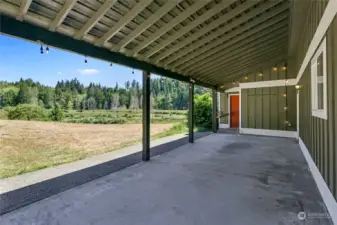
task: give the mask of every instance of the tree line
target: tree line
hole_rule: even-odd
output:
[[[90,83],[87,87],[77,79],[58,81],[55,87],[43,85],[30,79],[21,79],[17,82],[0,81],[0,108],[11,106],[16,106],[22,104],[30,104],[37,105],[49,109],[53,108],[58,104],[62,109],[69,110],[73,109],[78,110],[91,110],[102,109],[106,110],[117,109],[138,109],[142,108],[142,88],[140,83],[135,80],[125,82],[122,88],[118,83],[113,87],[104,86],[99,83]],[[151,107],[154,109],[160,109],[164,110],[168,109],[181,110],[187,109],[188,105],[188,84],[183,82],[167,78],[153,78],[151,81]],[[195,94],[204,94],[208,90],[196,85]]]

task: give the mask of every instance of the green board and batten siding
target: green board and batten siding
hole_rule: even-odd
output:
[[[308,149],[313,159],[316,164],[329,188],[337,201],[337,88],[337,19],[335,17],[326,34],[327,42],[327,100],[328,120],[312,116],[311,103],[311,63],[308,64],[299,82],[301,86],[299,97],[299,121],[300,137]],[[312,1],[311,6],[306,25],[303,29],[303,36],[299,46],[299,51],[297,57],[297,63],[296,68],[299,69],[309,45],[317,28],[328,1]]]
[[[268,129],[271,130],[283,130],[296,131],[296,89],[292,86],[286,87],[257,88],[247,89],[241,89],[241,124],[242,128]],[[287,88],[287,100],[283,95],[286,91]],[[283,107],[287,106],[287,110]]]
[[[282,87],[261,88],[241,89],[241,124],[242,128],[268,129],[273,130],[287,130],[296,131],[296,91],[294,86],[280,86]],[[240,82],[253,82],[275,80],[282,80],[294,78],[294,74],[289,74],[287,70],[281,70],[285,63],[276,64],[279,70],[275,71],[271,68],[266,68],[262,70],[263,76],[258,76],[257,73],[253,73],[246,75],[249,78],[242,77]],[[221,101],[220,108],[221,112],[228,112],[228,99],[226,93],[221,93],[220,100]],[[226,116],[225,118],[221,118],[220,123],[228,124],[228,119]],[[283,109],[287,105],[287,110]],[[283,94],[287,94],[286,98]],[[287,126],[286,120],[289,122]]]

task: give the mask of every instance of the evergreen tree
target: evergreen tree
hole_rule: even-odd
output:
[[[97,109],[97,103],[94,97],[90,97],[87,101],[87,104],[88,110],[93,110]]]
[[[30,93],[28,85],[24,83],[23,82],[20,86],[20,88],[17,98],[17,103],[20,104],[24,104],[29,103],[30,97]]]

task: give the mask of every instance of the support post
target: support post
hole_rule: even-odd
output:
[[[143,113],[142,118],[143,116],[143,122],[142,126],[143,132],[142,143],[143,147],[142,154],[142,160],[145,161],[149,161],[150,159],[150,73],[146,71],[143,71],[143,92],[142,105]]]
[[[191,81],[191,83],[189,83],[189,90],[188,111],[188,118],[189,136],[189,143],[194,143],[194,108],[194,85]]]
[[[214,90],[212,92],[212,129],[213,133],[217,133],[217,105],[217,92],[218,91]]]

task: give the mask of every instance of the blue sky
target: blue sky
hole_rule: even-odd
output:
[[[86,85],[87,85],[91,82],[99,82],[103,85],[108,86],[114,86],[117,81],[121,87],[128,80],[136,79],[141,83],[141,71],[135,69],[135,74],[132,74],[132,69],[123,66],[115,65],[112,67],[106,62],[90,58],[88,58],[88,65],[85,67],[84,60],[84,56],[56,49],[50,47],[50,51],[49,54],[40,54],[40,45],[26,41],[2,35],[0,35],[0,80],[13,81],[17,81],[21,78],[31,78],[34,80],[46,85],[54,86],[57,81],[68,79],[76,78]]]

